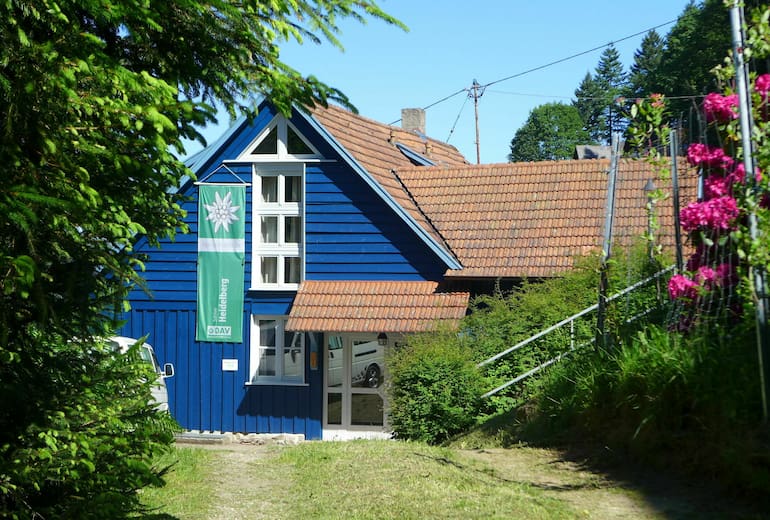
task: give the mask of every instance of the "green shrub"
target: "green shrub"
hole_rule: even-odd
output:
[[[596,255],[577,258],[573,269],[559,277],[536,281],[526,280],[511,293],[479,296],[472,303],[472,312],[464,321],[462,326],[479,362],[503,351],[598,302],[599,259]],[[596,313],[592,312],[576,320],[572,328],[565,326],[485,366],[484,373],[491,381],[490,388],[503,384],[575,347],[587,345],[596,338]],[[619,250],[610,265],[610,295],[659,271],[659,263],[649,261],[644,243],[626,252]],[[660,293],[656,285],[652,283],[625,297],[617,299],[608,305],[606,323],[613,343],[623,341],[615,335],[620,329],[636,330],[642,323],[634,323],[635,329],[624,326],[624,321],[645,311],[656,304]],[[484,414],[495,415],[505,412],[524,402],[540,383],[539,378],[530,378],[507,388],[485,401]],[[665,294],[665,279],[660,283]]]
[[[390,408],[390,422],[396,437],[436,444],[443,442],[474,424],[479,413],[480,397],[485,389],[485,384],[473,358],[471,350],[460,342],[456,334],[448,331],[431,334],[416,335],[409,338],[408,344],[393,351],[388,360],[390,377],[387,389]]]
[[[106,346],[61,340],[51,342],[36,334],[31,334],[23,352],[0,364],[0,390],[3,396],[0,406],[0,517],[20,519],[35,518],[80,519],[122,518],[132,512],[141,510],[137,492],[141,487],[162,485],[164,468],[155,465],[156,456],[171,446],[176,425],[169,414],[158,412],[150,401],[155,375],[147,363],[141,362],[136,346],[126,355],[121,355]]]

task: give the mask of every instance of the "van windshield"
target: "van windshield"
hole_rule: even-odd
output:
[[[143,344],[140,349],[140,353],[142,360],[150,364],[157,373],[159,370],[159,364],[153,350],[146,345]]]

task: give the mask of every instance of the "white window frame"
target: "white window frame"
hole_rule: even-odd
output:
[[[285,336],[285,327],[288,317],[271,315],[251,315],[250,334],[249,379],[246,384],[251,385],[267,384],[300,385],[305,385],[306,359],[306,346],[305,333],[297,332],[292,335],[292,345],[288,347],[284,344]],[[275,375],[258,375],[260,360],[260,350],[273,347],[260,345],[261,338],[259,323],[264,320],[272,320],[276,321],[275,336],[275,350],[274,363]],[[285,358],[287,354],[283,351],[287,348],[295,349],[294,358],[300,360],[299,375],[295,376],[285,375]]]
[[[282,115],[277,115],[273,119],[244,150],[237,160],[239,161],[262,162],[289,161],[309,161],[322,159],[322,155],[317,150],[296,128],[295,126]],[[277,153],[273,154],[253,154],[251,153],[257,146],[274,128],[277,128]],[[288,151],[288,131],[289,127],[296,134],[313,153],[309,154],[290,154]]]
[[[305,193],[305,169],[303,163],[275,163],[271,164],[253,164],[252,201],[252,251],[251,290],[297,290],[304,277],[305,260],[304,255],[305,223],[304,217]],[[262,243],[262,217],[277,217],[277,241],[273,243]],[[266,203],[261,201],[263,179],[267,177],[277,177],[277,201]],[[298,177],[300,181],[300,202],[286,202],[285,197],[285,181],[286,177]],[[285,224],[288,217],[299,217],[299,242],[285,242]],[[296,283],[285,283],[285,262],[286,258],[297,258],[299,262],[299,278]],[[263,281],[262,260],[266,257],[276,257],[276,278],[274,283]]]

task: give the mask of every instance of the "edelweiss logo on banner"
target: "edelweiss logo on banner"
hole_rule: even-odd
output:
[[[239,220],[236,213],[240,206],[234,206],[232,202],[232,194],[228,191],[223,199],[219,192],[215,193],[215,202],[212,204],[203,204],[209,215],[205,218],[214,223],[214,232],[217,233],[222,226],[226,232],[229,232],[229,227],[231,223]]]

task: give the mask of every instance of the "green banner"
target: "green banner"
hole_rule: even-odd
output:
[[[216,342],[242,342],[242,331],[244,287],[245,233],[245,185],[199,185],[198,221],[197,316],[196,340]]]

